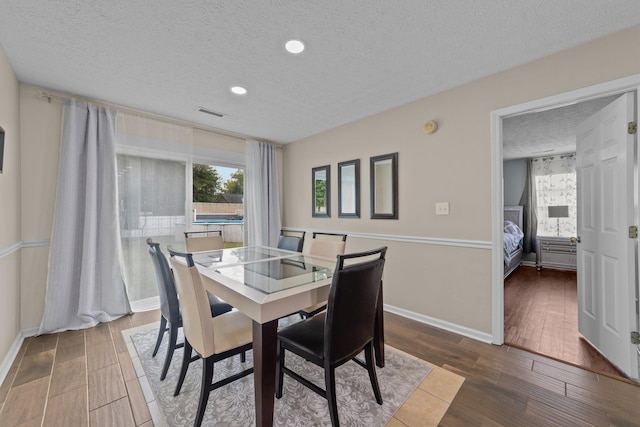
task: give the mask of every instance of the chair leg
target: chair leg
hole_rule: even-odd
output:
[[[284,372],[283,368],[285,360],[285,356],[284,354],[285,350],[281,347],[280,340],[277,344],[276,369],[276,383],[275,390],[276,388],[275,397],[279,399],[282,397],[283,391],[283,382]]]
[[[328,402],[330,415],[331,423],[333,427],[339,427],[339,422],[337,406],[336,395],[335,368],[327,363],[325,366],[325,377],[326,397]]]
[[[181,367],[179,378],[175,389],[174,396],[177,396],[180,392],[185,379],[188,368],[191,361],[192,347],[185,337],[184,345],[184,349]]]
[[[372,386],[376,400],[379,405],[383,404],[375,367],[374,363],[373,352],[373,342],[370,342],[365,348],[365,357],[367,368]]]
[[[163,368],[161,375],[160,380],[165,380],[172,358],[176,345],[178,329],[179,328],[170,323],[170,336],[167,351]]]
[[[161,344],[164,334],[166,330],[167,321],[164,316],[161,315],[160,325],[157,339],[154,350],[151,357],[155,357]]]
[[[201,391],[200,398],[198,406],[197,414],[194,425],[195,427],[199,427],[202,423],[208,400],[211,389],[212,379],[213,379],[214,361],[212,357],[202,358],[203,364],[202,378]]]

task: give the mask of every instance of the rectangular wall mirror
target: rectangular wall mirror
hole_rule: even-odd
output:
[[[345,217],[360,218],[360,159],[338,163],[338,217]]]
[[[398,153],[393,153],[370,158],[371,219],[398,219]]]
[[[0,126],[0,175],[3,171],[3,166],[4,148],[4,141],[5,133],[4,129]]]
[[[330,165],[318,167],[312,169],[312,217],[330,217]]]

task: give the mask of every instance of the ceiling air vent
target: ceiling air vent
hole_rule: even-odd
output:
[[[199,106],[198,111],[204,113],[218,117],[224,117],[225,115],[226,114],[214,111],[201,107],[200,108]]]

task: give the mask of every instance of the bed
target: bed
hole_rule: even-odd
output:
[[[504,279],[522,264],[523,257],[523,206],[505,206],[504,209],[504,271]]]

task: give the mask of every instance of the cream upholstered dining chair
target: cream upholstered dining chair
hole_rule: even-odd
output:
[[[345,251],[347,235],[345,234],[334,233],[314,232],[312,238],[309,254],[312,255],[321,257],[334,259],[339,255],[344,254]],[[312,306],[304,308],[298,312],[302,319],[314,316],[326,309],[327,302],[323,301]],[[318,236],[323,236],[319,238]]]
[[[184,232],[186,249],[188,253],[224,249],[224,240],[222,234],[222,230],[215,230],[211,231],[190,231]]]
[[[148,238],[146,242],[149,246],[148,251],[151,257],[158,288],[161,315],[158,335],[152,356],[155,357],[166,332],[169,332],[169,339],[163,367],[160,377],[160,381],[165,380],[175,349],[185,347],[183,342],[177,343],[178,331],[183,325],[178,297],[173,273],[165,256],[160,249],[160,244]],[[213,295],[207,292],[207,297],[212,317],[233,310],[230,305]],[[189,365],[193,360],[189,358],[183,358],[180,376],[185,376]],[[179,388],[176,388],[175,395],[179,394]],[[244,354],[241,356],[244,362]]]
[[[327,311],[284,328],[278,331],[276,375],[276,398],[282,398],[284,373],[327,399],[332,426],[339,426],[336,396],[336,368],[352,360],[367,369],[377,403],[381,405],[382,401],[374,363],[373,350],[374,332],[377,313],[377,308],[387,247],[383,247],[372,251],[338,255],[330,290]],[[324,369],[325,389],[321,388],[285,365],[285,351],[291,351],[306,360]],[[365,354],[365,363],[356,358],[363,349]],[[344,264],[348,259],[349,265]]]
[[[202,422],[210,392],[243,377],[253,373],[253,367],[248,368],[213,383],[214,363],[252,349],[252,323],[251,319],[239,311],[235,310],[213,317],[210,312],[205,288],[202,279],[190,253],[183,253],[175,251],[172,247],[168,247],[171,265],[174,271],[176,286],[180,300],[185,338],[185,357],[190,356],[193,348],[202,359],[203,363],[201,391],[194,426],[199,427]],[[182,385],[185,377],[180,377],[178,387]],[[182,258],[183,262],[176,259]]]

